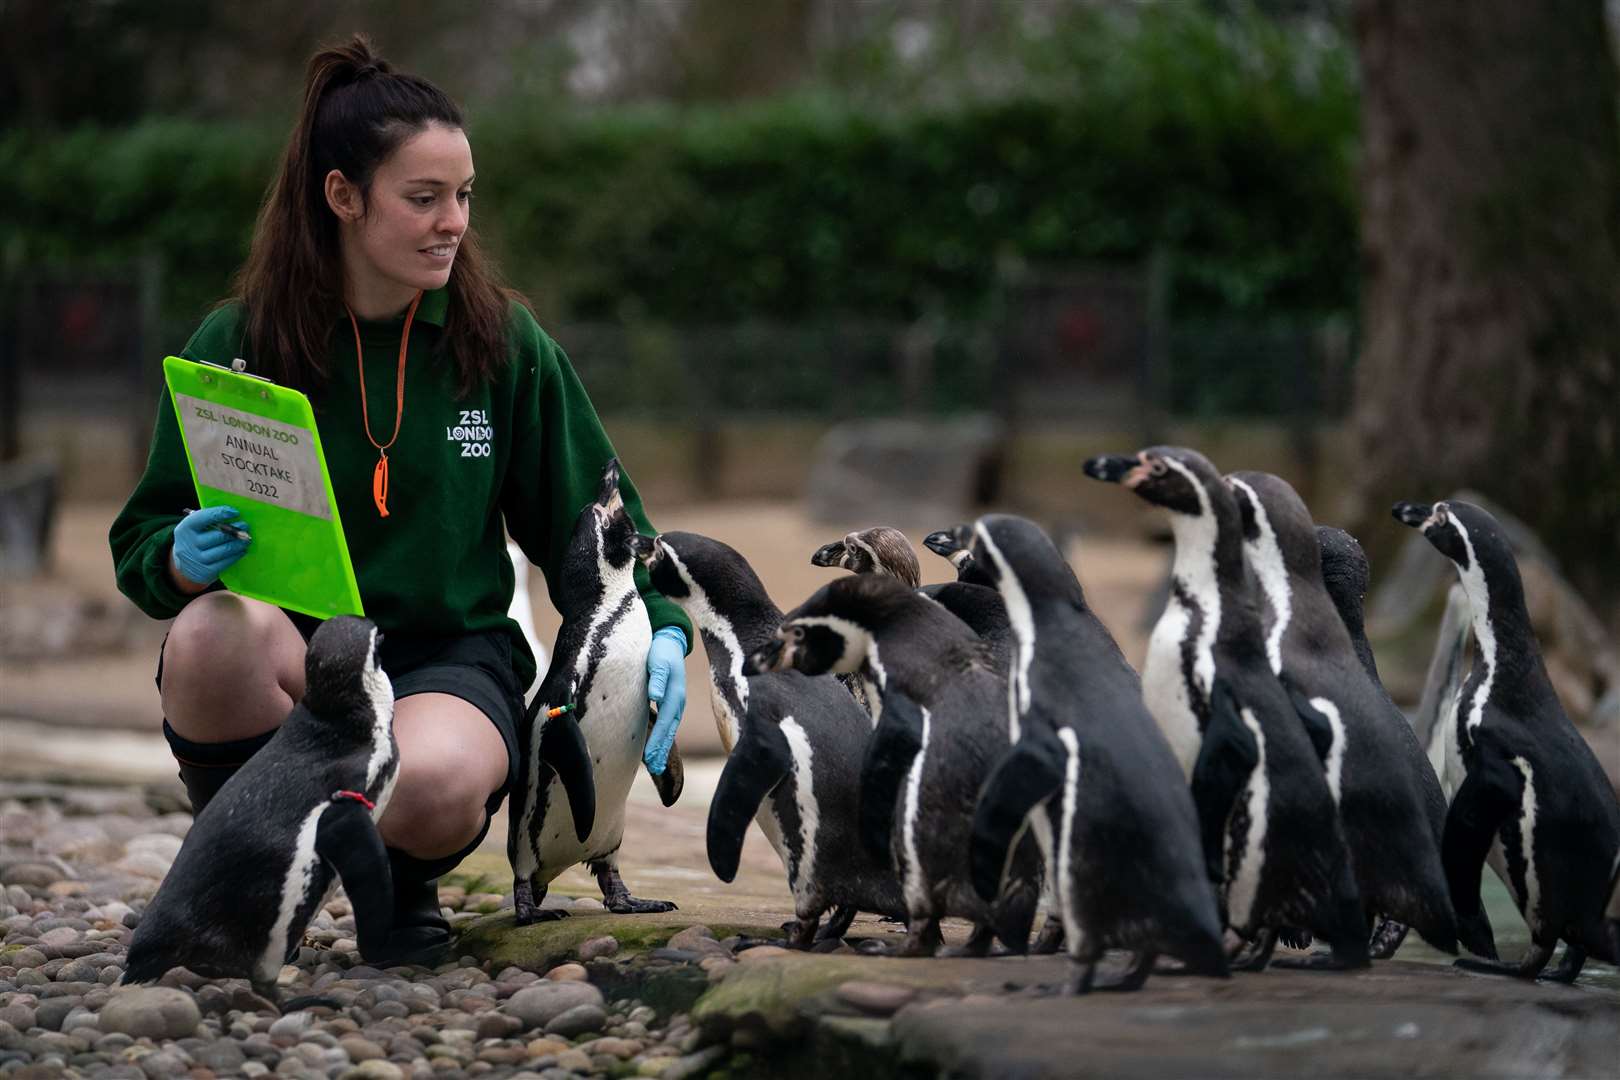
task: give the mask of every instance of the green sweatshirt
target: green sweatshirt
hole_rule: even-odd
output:
[[[371,492],[378,455],[364,428],[353,333],[345,316],[333,330],[328,384],[310,395],[366,614],[387,634],[432,636],[503,629],[510,637],[519,685],[531,684],[536,663],[518,625],[506,615],[514,591],[514,569],[506,553],[504,528],[545,576],[555,604],[563,555],[579,510],[593,499],[603,465],[615,454],[581,382],[563,352],[520,303],[511,305],[508,364],[491,381],[458,400],[455,369],[447,358],[429,356],[443,329],[448,299],[445,289],[424,294],[412,324],[406,367],[403,420],[389,455],[388,518],[379,516]],[[191,597],[177,590],[168,572],[174,526],[196,497],[170,396],[163,393],[144,476],[109,531],[119,588],[151,617],[173,618]],[[371,435],[384,443],[394,431],[398,350],[404,315],[392,320],[359,322]],[[244,354],[241,305],[228,305],[211,313],[184,348],[183,357],[225,364]],[[653,628],[679,626],[691,642],[692,625],[677,606],[652,589],[642,567],[636,573]],[[627,509],[641,532],[654,532],[627,475],[621,484]]]

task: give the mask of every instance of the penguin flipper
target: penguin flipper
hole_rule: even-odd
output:
[[[886,862],[890,859],[894,809],[904,780],[922,746],[922,715],[920,706],[908,696],[896,690],[887,690],[882,697],[880,718],[864,756],[859,784],[858,828],[862,841],[870,852]]]
[[[570,716],[564,715],[550,720],[540,732],[539,759],[551,767],[562,784],[573,818],[577,840],[583,844],[593,830],[596,805],[593,769],[587,744],[577,722]]]
[[[1198,815],[1207,874],[1212,882],[1224,881],[1224,845],[1226,824],[1232,808],[1259,762],[1259,749],[1252,733],[1242,720],[1236,696],[1225,681],[1217,680],[1211,692],[1211,713],[1191,778],[1191,790]]]
[[[785,737],[775,723],[750,717],[742,737],[727,759],[710,806],[707,825],[706,845],[711,869],[724,882],[731,882],[736,876],[745,833],[761,802],[792,771],[793,759]]]
[[[355,918],[357,944],[362,957],[374,957],[380,954],[393,926],[393,884],[388,856],[370,809],[348,793],[335,793],[332,802],[321,815],[316,829],[315,852],[336,870],[352,906]]]
[[[1334,733],[1330,722],[1311,702],[1304,694],[1284,680],[1295,711],[1299,718],[1321,762],[1326,764],[1334,742]]]
[[[1063,775],[1063,746],[1045,733],[1031,733],[1019,741],[997,764],[982,787],[975,806],[970,846],[970,869],[974,890],[987,901],[994,902],[1001,892],[1001,883],[1011,850],[1030,813],[1061,786]]]
[[[1481,869],[1503,821],[1517,808],[1521,795],[1516,776],[1504,758],[1488,751],[1479,753],[1455,795],[1447,814],[1442,845],[1442,860],[1457,922],[1459,941],[1472,952],[1495,960],[1497,956],[1490,924],[1480,900]]]

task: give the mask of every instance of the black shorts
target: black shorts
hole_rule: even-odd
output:
[[[510,637],[501,631],[439,637],[384,633],[380,661],[392,684],[396,701],[416,694],[445,693],[468,702],[485,714],[498,730],[507,749],[507,785],[491,795],[486,809],[493,814],[518,777],[518,732],[525,710],[524,695],[512,666]],[[165,720],[164,729],[177,758],[203,764],[239,764],[266,742],[273,733],[229,744],[195,744],[175,734]],[[288,615],[307,643],[321,620],[287,611]],[[161,690],[163,660],[161,647],[155,680]],[[232,761],[221,760],[217,753],[230,747]]]

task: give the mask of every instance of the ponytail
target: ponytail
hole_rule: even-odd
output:
[[[325,199],[325,177],[335,168],[367,198],[378,167],[406,141],[433,123],[464,130],[461,109],[435,85],[420,77],[399,73],[374,51],[368,36],[357,34],[341,45],[324,47],[309,59],[300,111],[258,215],[249,254],[233,281],[232,298],[244,306],[246,346],[256,369],[282,383],[307,390],[321,386],[329,376],[325,363],[333,331],[343,313],[344,281],[338,220]],[[440,349],[455,365],[463,394],[493,376],[505,361],[508,301],[523,298],[503,285],[483,255],[470,224],[458,247],[448,284],[450,302]]]

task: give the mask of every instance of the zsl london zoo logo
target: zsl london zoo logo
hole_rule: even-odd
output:
[[[447,441],[460,443],[461,458],[484,458],[490,456],[493,431],[486,410],[460,410],[458,423],[446,426]]]

